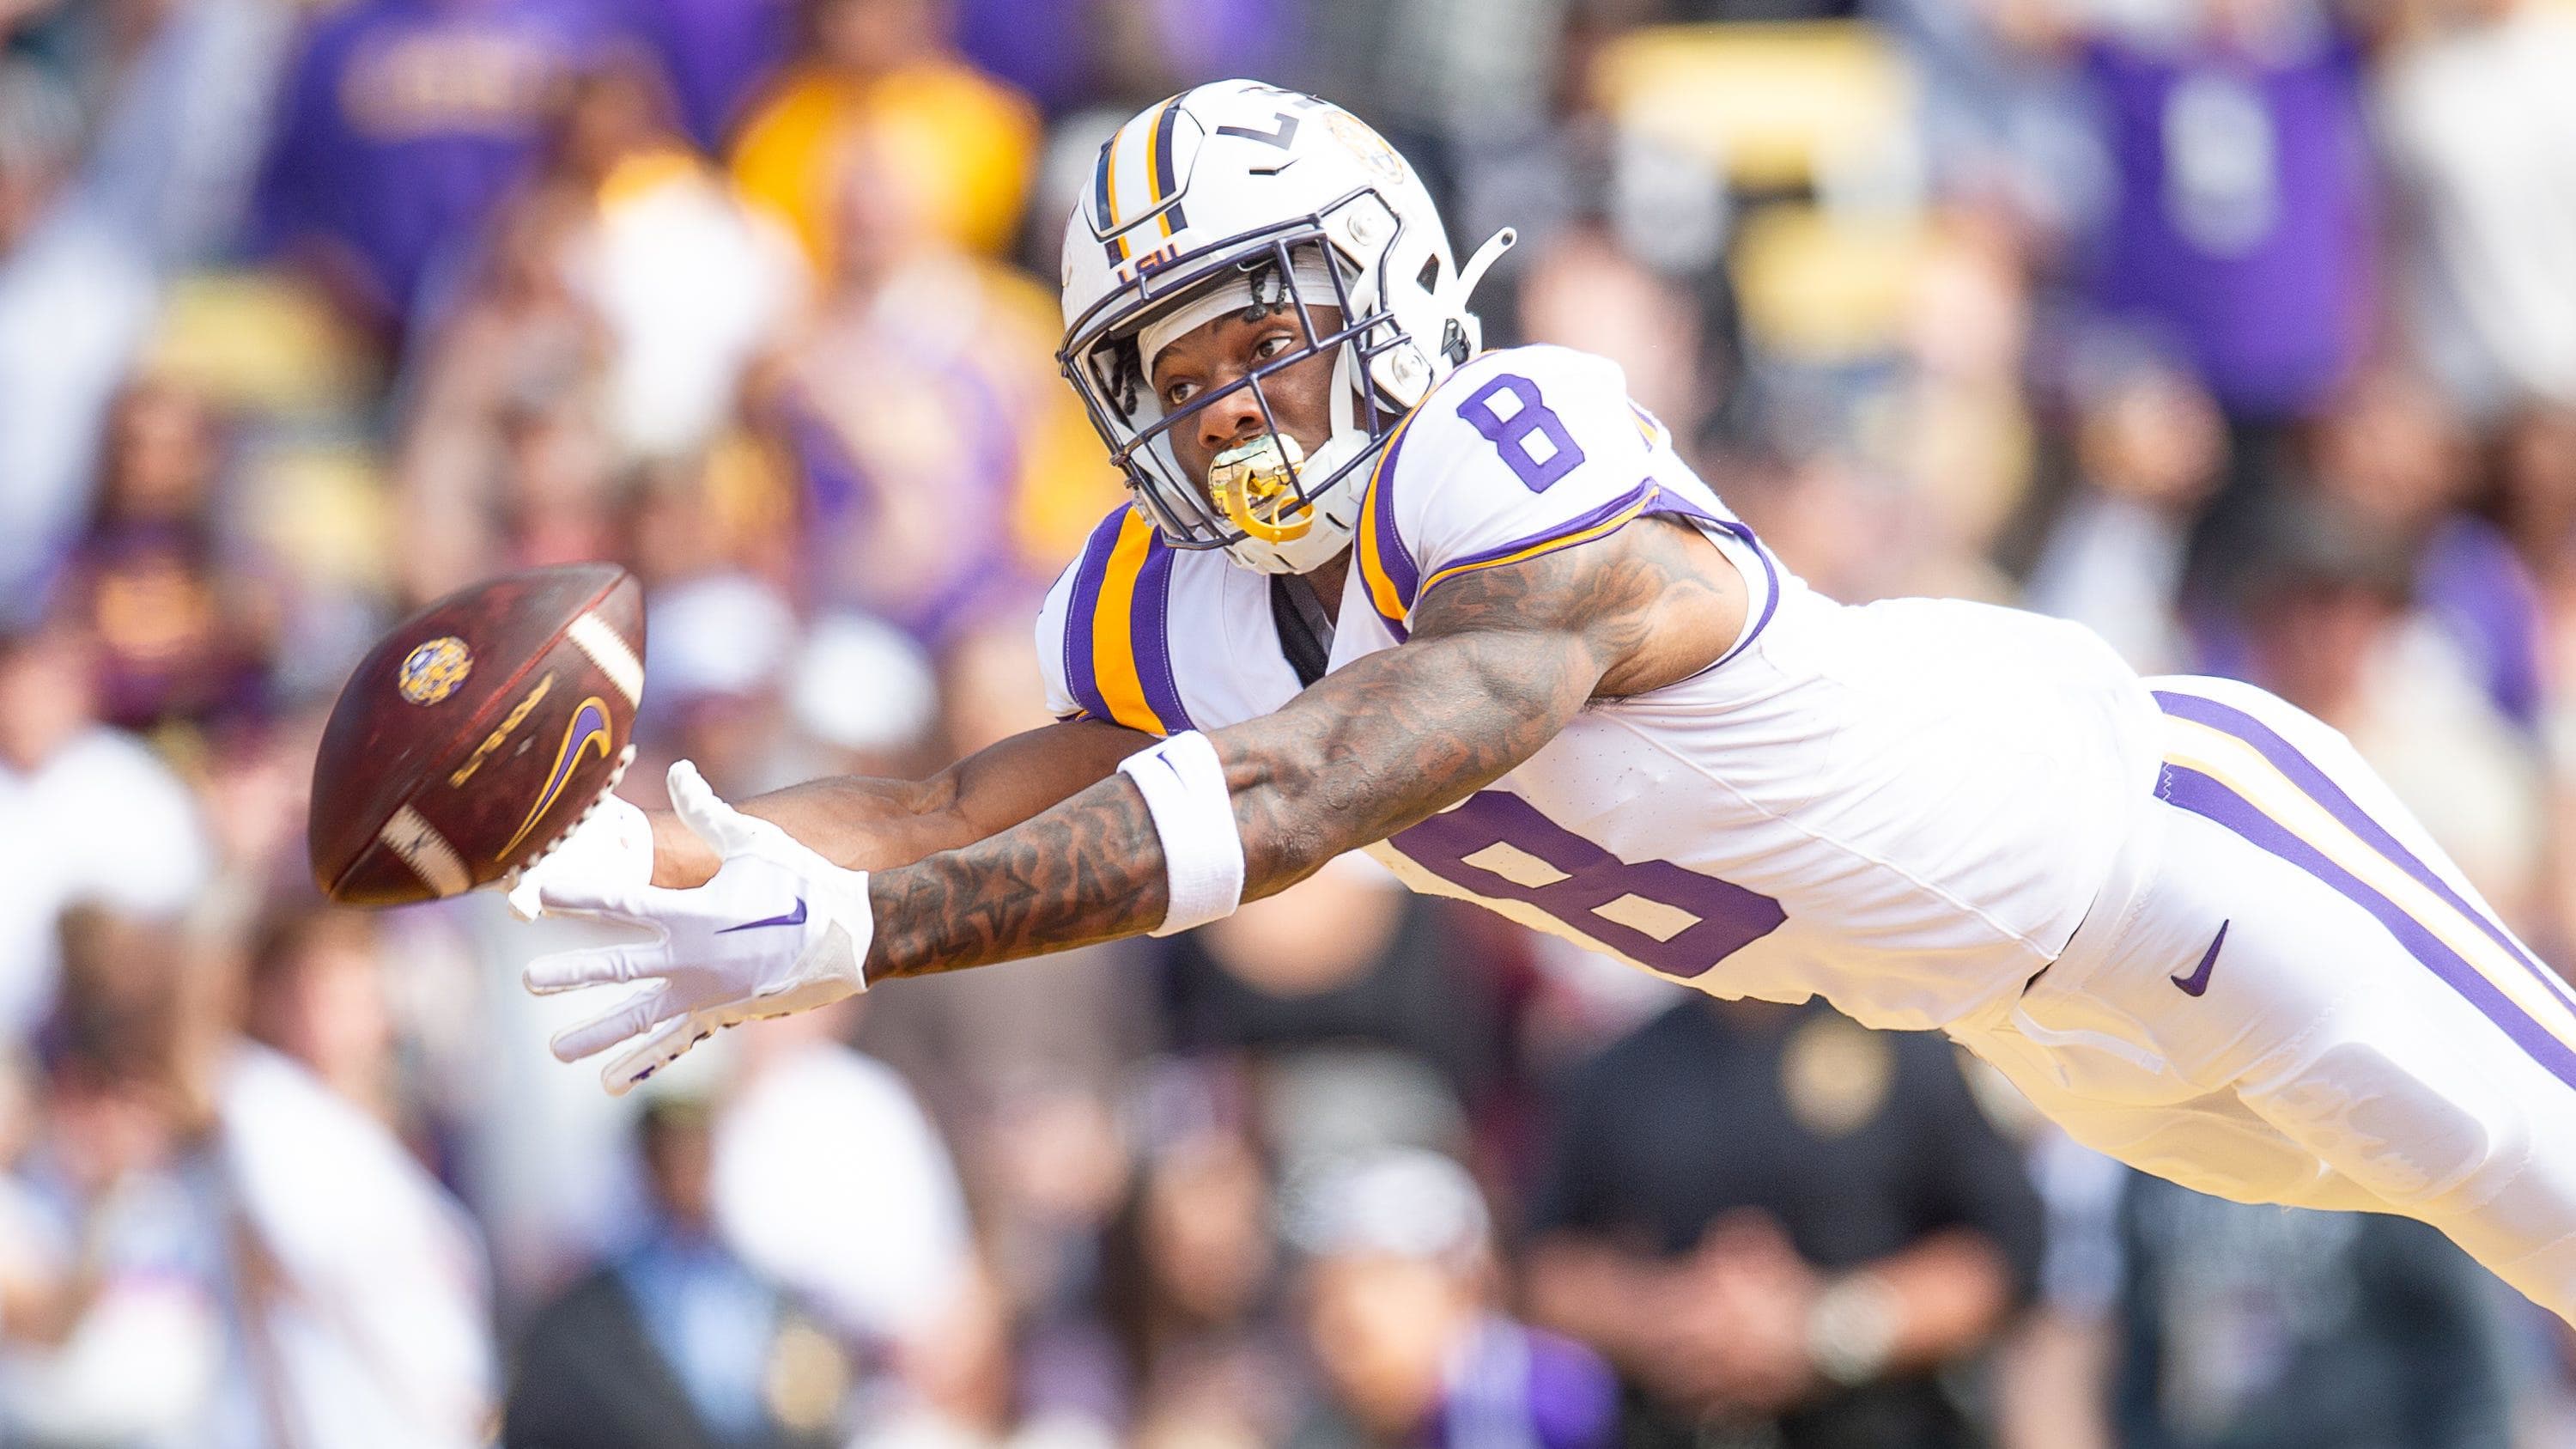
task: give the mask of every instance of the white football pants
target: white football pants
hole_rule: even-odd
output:
[[[2016,999],[1950,1030],[2084,1144],[2153,1174],[2235,1201],[2392,1212],[2431,1223],[2532,1300],[2576,1324],[2576,992],[2512,936],[2337,731],[2255,687],[2205,677],[2149,680],[2165,713],[2165,760],[2155,802],[2069,948]]]

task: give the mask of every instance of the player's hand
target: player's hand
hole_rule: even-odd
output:
[[[652,819],[642,808],[612,793],[604,795],[564,838],[531,865],[512,874],[504,883],[508,907],[521,921],[534,921],[543,913],[542,894],[549,888],[628,893],[650,886],[655,861]]]
[[[874,932],[865,873],[838,868],[770,822],[741,814],[717,798],[692,764],[682,760],[669,772],[670,794],[677,815],[723,862],[711,880],[693,889],[606,885],[572,877],[539,887],[540,904],[547,912],[593,916],[649,929],[654,940],[551,954],[529,963],[526,987],[540,995],[611,983],[643,983],[643,988],[610,1010],[558,1034],[550,1044],[559,1060],[576,1061],[648,1032],[644,1040],[606,1066],[602,1080],[618,1096],[720,1029],[747,1020],[813,1009],[866,989],[862,967]]]

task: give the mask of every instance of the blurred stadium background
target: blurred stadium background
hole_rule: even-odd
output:
[[[2142,666],[2249,676],[2346,729],[2522,932],[2564,962],[2576,920],[2576,5],[2513,0],[0,0],[0,1444],[293,1449],[475,1446],[999,1445],[2334,1446],[2576,1445],[2569,1337],[2409,1224],[2236,1208],[2145,1181],[2057,1142],[1935,1040],[1871,1037],[1817,1010],[1718,1006],[1343,868],[1196,936],[903,985],[838,1010],[731,1034],[625,1103],[543,1048],[567,1007],[517,990],[520,963],[580,928],[515,926],[488,896],[376,918],[321,910],[302,866],[303,793],[321,711],[364,642],[410,606],[487,572],[566,559],[621,559],[650,590],[646,769],[686,753],[732,795],[831,771],[920,772],[1041,719],[1030,613],[1116,485],[1054,369],[1054,248],[1074,189],[1120,117],[1190,82],[1244,73],[1320,91],[1384,128],[1432,181],[1462,246],[1509,222],[1524,240],[1484,290],[1489,335],[1606,352],[1782,557],[1846,600],[1928,591],[2014,601],[2089,621]],[[1871,1273],[1939,1283],[1945,1310],[1886,1351]]]

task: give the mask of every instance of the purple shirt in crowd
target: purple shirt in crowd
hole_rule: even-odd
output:
[[[685,130],[710,155],[726,155],[733,132],[790,55],[796,36],[796,0],[627,0],[635,29],[657,50]]]
[[[2204,47],[2161,52],[2105,42],[2091,49],[2086,67],[2112,169],[2112,196],[2092,260],[2090,293],[2096,305],[2191,362],[2232,416],[2256,419],[2294,418],[2312,411],[2354,363],[2367,327],[2371,187],[2358,52],[2346,37],[2321,29],[2312,43],[2260,60]]]
[[[1470,1449],[1486,1445],[1520,1445],[1535,1449],[1600,1449],[1614,1441],[1618,1424],[1617,1379],[1596,1353],[1570,1340],[1496,1315],[1486,1317],[1451,1367],[1449,1390],[1433,1422],[1411,1442],[1418,1449]]]
[[[2543,622],[2539,588],[2508,538],[2493,524],[2475,516],[2455,515],[2436,525],[2419,562],[2416,584],[2419,605],[2462,654],[2492,702],[2512,721],[2527,728],[2536,726],[2544,700],[2541,662]]]
[[[278,129],[259,184],[255,236],[266,250],[324,249],[336,253],[381,319],[398,326],[418,312],[432,279],[473,247],[494,204],[533,158],[561,83],[617,42],[624,30],[603,0],[357,0],[314,24],[282,96]]]

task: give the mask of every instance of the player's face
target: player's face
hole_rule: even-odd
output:
[[[1330,389],[1337,349],[1329,349],[1264,377],[1256,389],[1247,386],[1207,402],[1171,433],[1171,448],[1188,477],[1204,486],[1216,454],[1260,435],[1269,425],[1261,403],[1267,399],[1271,419],[1310,456],[1329,439],[1331,430]],[[1156,359],[1151,383],[1167,415],[1176,413],[1268,363],[1311,343],[1297,308],[1284,305],[1248,322],[1240,312],[1222,315],[1166,345]],[[1340,330],[1340,310],[1318,305],[1307,310],[1322,336]]]

